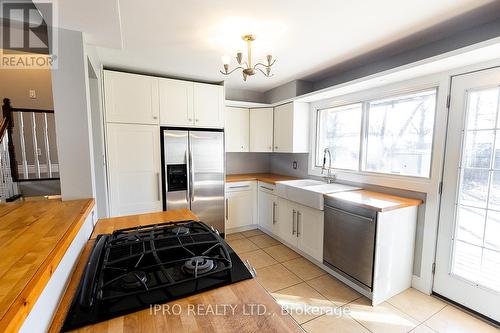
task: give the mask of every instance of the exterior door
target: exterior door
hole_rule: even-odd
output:
[[[220,131],[190,131],[189,136],[190,166],[191,210],[204,222],[222,232],[224,232],[224,147],[224,133]]]
[[[500,321],[500,242],[500,118],[499,114],[500,96],[500,69],[493,69],[457,76],[452,79],[451,100],[447,139],[436,261],[436,268],[433,288],[435,292],[497,321]]]

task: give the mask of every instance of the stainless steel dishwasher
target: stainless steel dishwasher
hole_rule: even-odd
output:
[[[325,197],[324,232],[324,249],[323,260],[324,264],[361,287],[366,290],[372,291],[373,283],[373,272],[376,236],[376,212],[371,210],[346,204],[337,200],[331,199]]]

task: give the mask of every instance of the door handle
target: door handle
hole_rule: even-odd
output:
[[[268,187],[262,186],[260,187],[263,189],[265,189],[271,191],[275,191],[273,189]]]
[[[226,220],[228,220],[228,198],[226,198],[225,202],[226,200],[226,204],[225,211]]]
[[[157,179],[157,198],[159,202],[161,199],[161,186],[160,173],[156,173]]]
[[[237,186],[230,186],[229,189],[243,188],[247,188],[251,185],[241,185]]]
[[[187,180],[187,185],[186,198],[186,202],[188,202],[189,204],[191,195],[190,193],[191,189],[190,168],[191,170],[189,155],[188,150],[190,149],[186,149],[185,154],[185,161],[187,168],[187,176],[186,174]]]
[[[191,146],[190,145],[189,149],[190,165],[189,163],[190,171],[190,177],[191,181],[190,188],[190,196],[191,202],[194,202],[195,191],[194,184],[194,163]]]
[[[276,214],[275,216],[276,208],[276,204],[277,203],[273,202],[272,214],[272,218],[273,226],[276,222]]]
[[[292,234],[293,236],[296,232],[295,225],[296,214],[296,210],[294,209],[293,208],[292,224]]]
[[[300,230],[299,232],[300,228],[299,224],[300,222],[301,212],[299,211],[297,211],[297,223],[296,234],[297,238],[298,238],[300,234]]]

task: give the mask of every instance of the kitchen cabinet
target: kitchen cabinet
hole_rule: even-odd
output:
[[[106,122],[126,123],[147,124],[159,124],[159,118],[158,78],[147,76],[120,72],[105,70],[104,75],[105,111]]]
[[[229,107],[225,107],[225,130],[226,152],[249,152],[249,131],[250,127],[249,120],[249,108]]]
[[[309,149],[309,108],[307,103],[293,102],[281,105],[274,108],[274,152],[295,153],[307,153]]]
[[[121,124],[107,123],[107,143],[108,165],[110,209],[111,216],[117,216],[135,214],[158,211],[162,210],[160,163],[160,142],[158,126],[152,125]]]
[[[263,182],[259,182],[258,191],[258,222],[259,226],[272,233],[278,233],[278,197],[273,194],[274,186]]]
[[[224,104],[225,100],[224,93],[224,86],[198,83],[194,83],[193,93],[194,97],[193,101],[194,115],[194,127],[207,127],[224,128]]]
[[[256,217],[257,204],[256,197],[257,197],[255,181],[247,181],[245,182],[238,182],[226,183],[226,232],[235,232],[253,228],[257,223],[257,215]]]
[[[170,126],[192,126],[194,123],[194,108],[193,104],[194,92],[194,86],[193,82],[161,78],[160,77],[159,82],[160,112],[160,124]]]
[[[274,121],[274,112],[273,108],[254,108],[249,110],[250,120],[249,148],[250,152],[273,152],[273,143]]]
[[[278,235],[286,242],[293,247],[295,247],[321,262],[323,255],[323,211],[310,208],[282,198],[279,198],[278,210],[279,214]]]

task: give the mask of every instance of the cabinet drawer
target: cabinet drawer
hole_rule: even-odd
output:
[[[225,184],[225,191],[227,192],[246,191],[250,190],[254,190],[256,186],[256,182],[254,181],[244,181],[242,182],[230,182]]]
[[[275,194],[276,186],[273,184],[268,183],[259,181],[258,184],[258,189],[259,191],[263,191],[267,193],[274,194]]]

